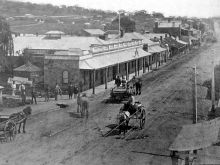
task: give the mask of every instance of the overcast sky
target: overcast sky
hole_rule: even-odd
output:
[[[201,17],[220,16],[220,0],[16,0],[19,1],[27,1],[35,3],[50,3],[56,5],[66,5],[70,6],[77,5],[88,8],[100,9],[105,10],[111,10],[116,11],[120,9],[125,9],[123,10],[130,11],[141,10],[143,9],[148,11],[149,12],[155,11],[164,13],[166,17],[167,16],[192,16]]]

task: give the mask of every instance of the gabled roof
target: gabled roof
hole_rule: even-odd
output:
[[[83,29],[83,30],[92,35],[104,35],[105,32],[100,29]]]
[[[27,63],[19,67],[14,69],[14,71],[27,72],[37,72],[42,70],[38,67],[29,62],[27,62]]]

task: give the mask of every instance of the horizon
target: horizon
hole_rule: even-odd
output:
[[[201,18],[216,17],[220,16],[220,1],[218,0],[207,0],[203,1],[199,0],[182,0],[177,2],[176,0],[166,0],[160,1],[150,0],[146,1],[140,0],[126,0],[125,6],[123,0],[95,0],[91,1],[85,0],[75,0],[73,3],[73,0],[53,1],[55,0],[14,0],[12,1],[25,2],[29,2],[37,4],[51,4],[57,6],[65,5],[68,6],[78,6],[91,9],[95,9],[99,10],[108,11],[108,10],[116,12],[119,10],[124,10],[128,12],[132,12],[140,10],[146,10],[148,13],[157,12],[163,13],[166,17],[170,16],[195,17]]]

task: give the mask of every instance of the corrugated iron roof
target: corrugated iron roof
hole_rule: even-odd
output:
[[[42,70],[38,67],[29,62],[27,62],[27,63],[19,67],[14,69],[14,71],[29,72],[37,72]]]
[[[33,36],[31,37],[16,37],[12,40],[14,40],[14,52],[25,49],[25,48],[34,49],[40,49],[62,50],[67,50],[73,48],[79,48],[82,50],[90,50],[91,43],[92,44],[102,44],[106,43],[105,41],[100,39],[96,37],[84,37],[68,36],[64,36],[59,39],[55,40],[43,39],[45,37],[39,36],[41,37]]]
[[[133,60],[136,58],[138,58],[151,55],[151,53],[149,53],[143,50],[142,47],[138,47],[137,50],[138,54],[135,55],[136,49],[137,48],[133,48],[119,51],[111,52],[106,53],[97,55],[87,59],[81,60],[80,60],[79,64],[79,68],[82,69],[88,69],[88,70],[92,69],[96,69],[103,68],[105,67],[114,65],[118,63],[121,63]]]

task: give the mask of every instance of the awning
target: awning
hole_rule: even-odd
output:
[[[113,52],[108,52],[101,54],[93,55],[93,57],[87,59],[81,60],[80,60],[79,64],[79,68],[82,69],[87,69],[87,70],[103,68],[110,66],[112,66],[119,63],[123,63],[126,62],[143,57],[151,55],[151,53],[145,51],[140,47],[141,48],[134,49],[130,49],[121,51]]]
[[[157,53],[161,52],[166,51],[166,49],[159,46],[159,45],[155,45],[153,46],[149,46],[148,52],[153,53]]]
[[[218,142],[218,137],[220,125],[220,118],[216,118],[216,119],[209,121],[208,121],[201,123],[190,125],[185,125],[180,132],[177,137],[174,141],[169,148],[169,150],[176,151],[189,151],[196,150],[208,147]]]

